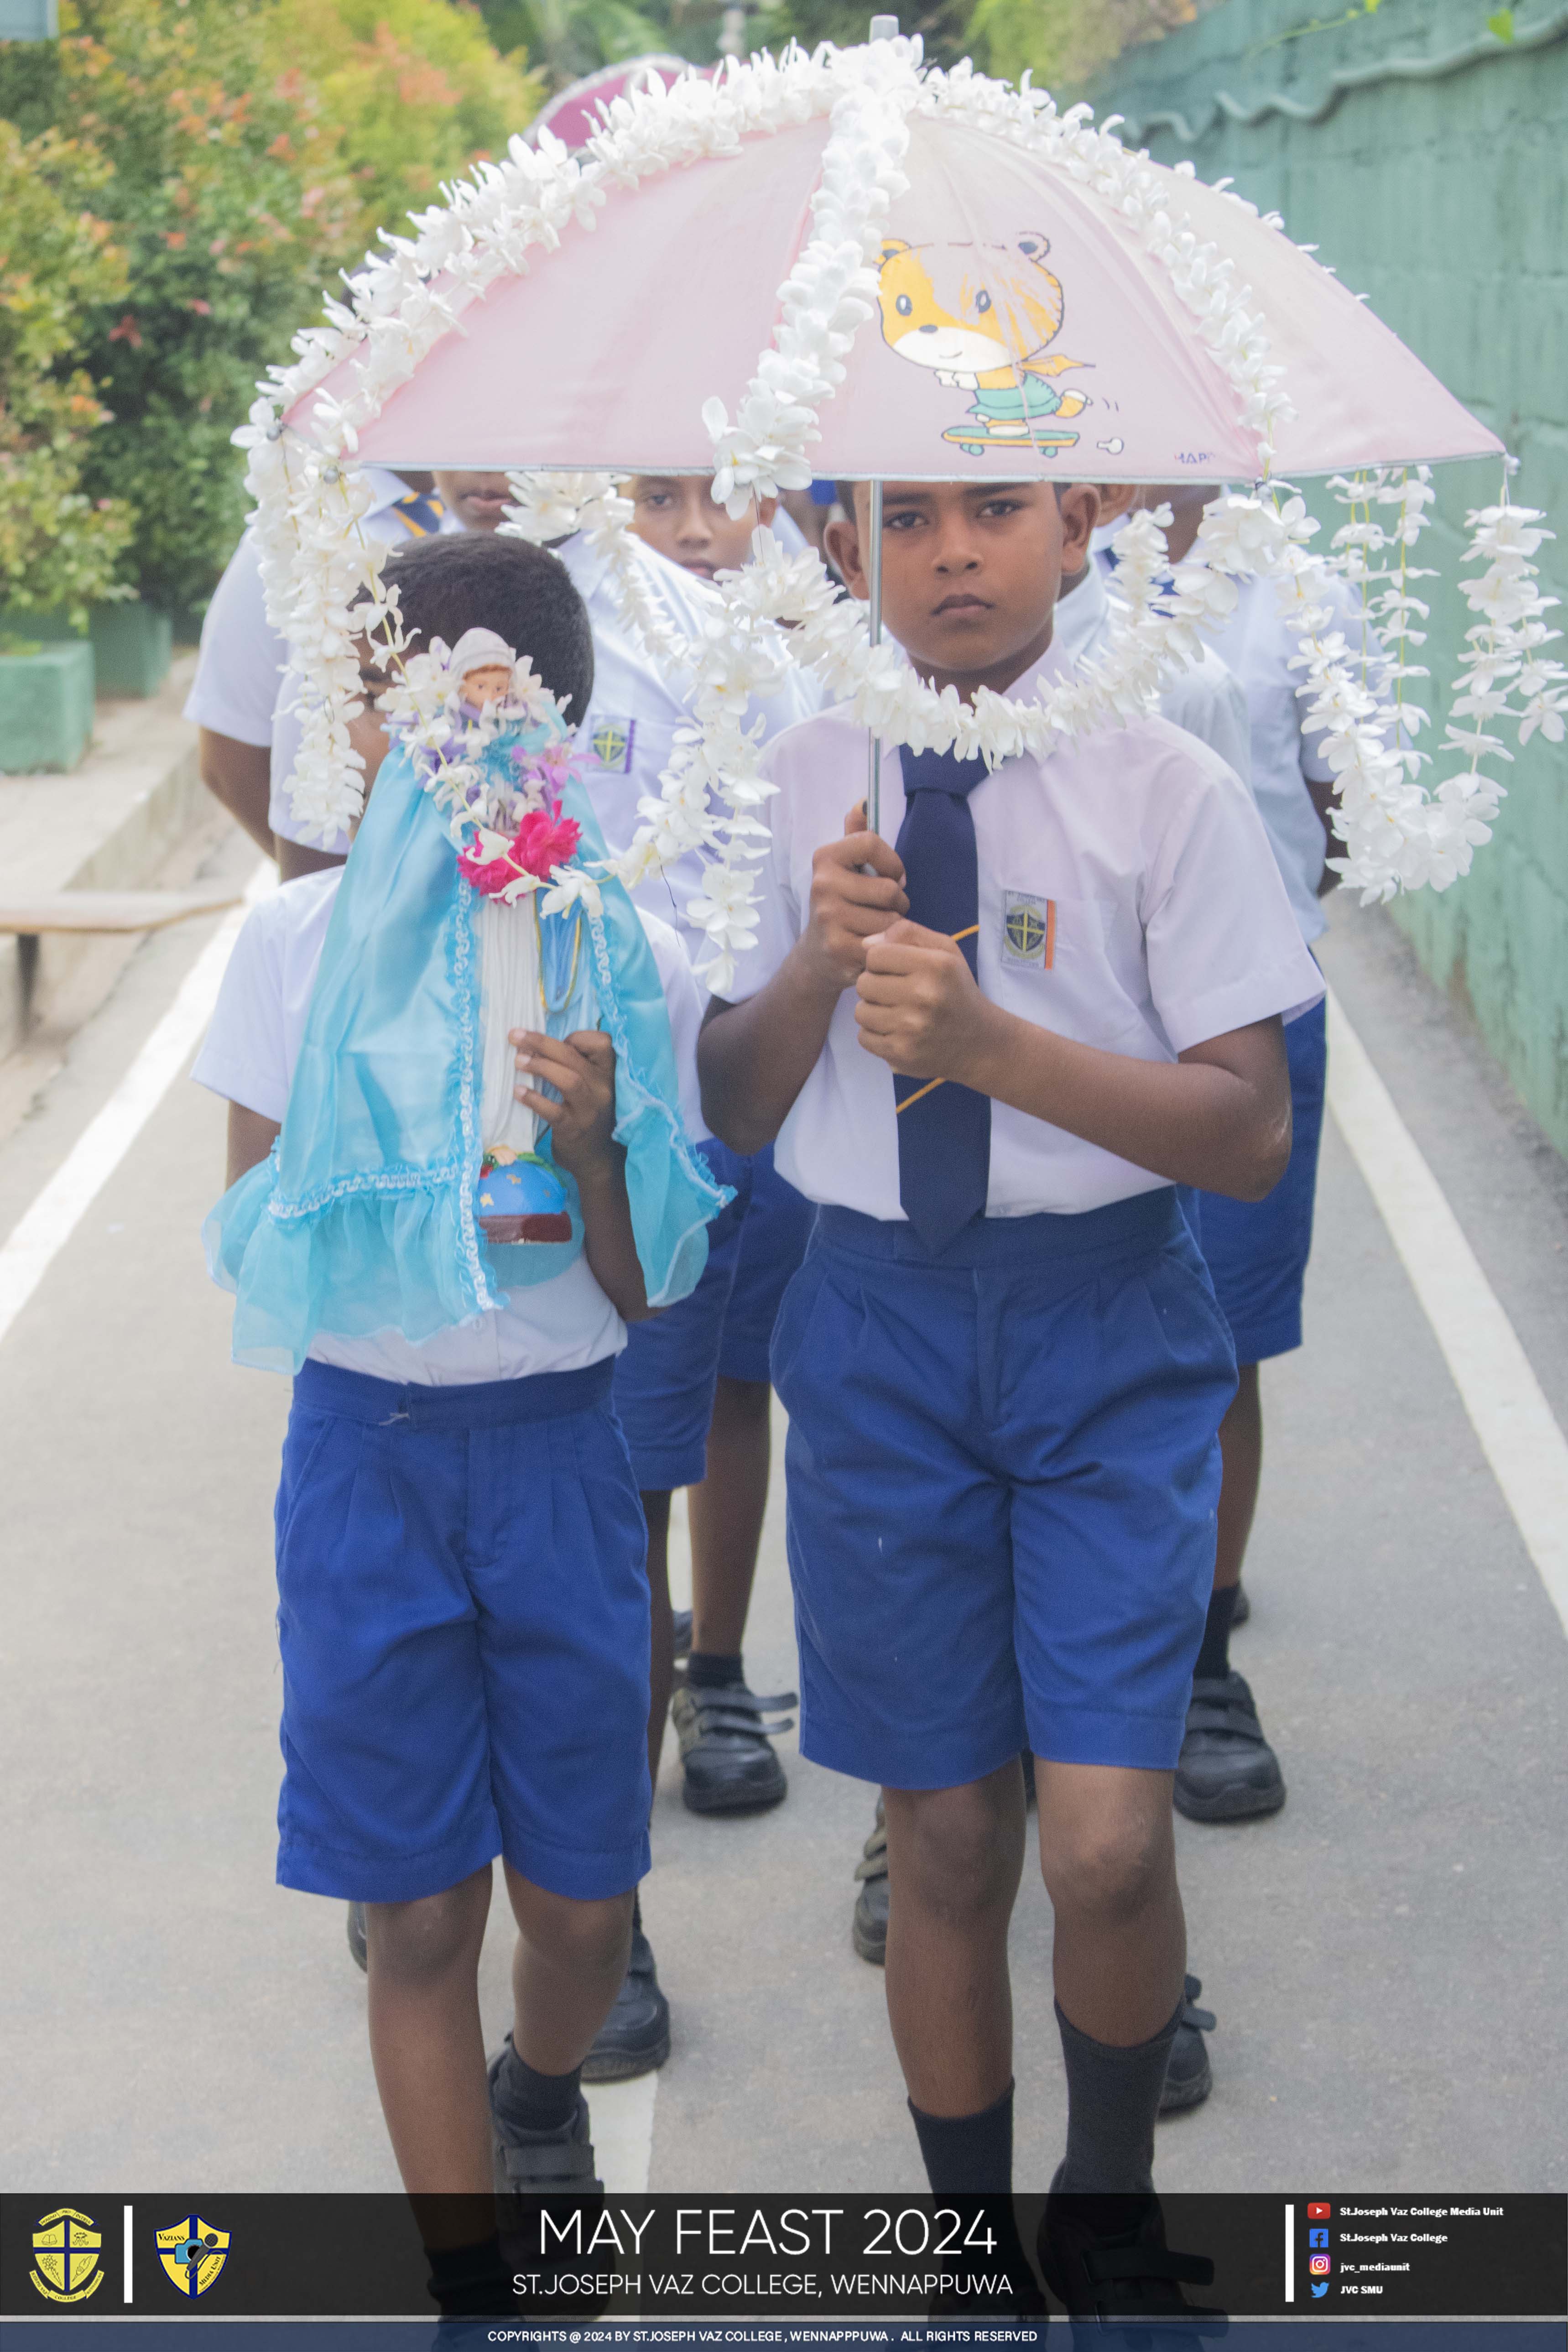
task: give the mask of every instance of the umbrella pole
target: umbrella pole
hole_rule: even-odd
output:
[[[869,483],[868,551],[868,573],[869,584],[868,629],[870,644],[875,647],[881,640],[883,488],[880,478]],[[881,832],[881,744],[879,731],[871,730],[868,747],[868,823],[872,833]]]

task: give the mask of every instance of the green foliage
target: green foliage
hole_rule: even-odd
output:
[[[321,289],[361,257],[380,225],[395,226],[479,153],[496,151],[534,111],[538,89],[520,60],[497,57],[476,9],[442,0],[61,0],[62,38],[47,44],[0,43],[0,115],[26,132],[68,129],[76,151],[98,173],[93,206],[125,260],[121,280],[82,296],[73,338],[76,355],[112,415],[85,446],[81,484],[89,499],[130,499],[137,522],[121,572],[149,602],[181,610],[204,603],[244,526],[243,466],[229,441],[267,365],[287,355],[293,333],[319,315]]]
[[[121,499],[98,499],[81,486],[94,444],[109,418],[89,373],[68,364],[87,311],[120,298],[126,283],[125,257],[85,201],[105,176],[91,151],[48,130],[29,141],[12,124],[0,120],[0,604],[20,611],[66,610],[83,627],[89,604],[111,593],[117,562],[132,532],[132,510]]]
[[[947,68],[968,57],[981,72],[1016,80],[1027,69],[1038,87],[1078,84],[1131,44],[1158,37],[1195,15],[1195,0],[928,0],[928,5],[900,11],[900,30],[921,37],[927,59]],[[845,45],[865,40],[873,0],[778,0],[760,22],[760,37],[771,47],[792,36],[808,48],[825,37]]]
[[[436,0],[277,0],[267,23],[268,45],[280,73],[301,72],[336,135],[341,160],[352,180],[358,205],[353,231],[358,247],[372,245],[379,227],[396,228],[408,210],[437,201],[441,185],[482,156],[500,153],[539,109],[542,80],[518,58],[499,57],[478,9]]]
[[[97,201],[129,263],[125,289],[89,307],[78,349],[113,414],[88,458],[86,483],[94,495],[129,498],[138,516],[129,575],[148,601],[180,608],[204,600],[244,524],[243,478],[228,437],[246,412],[263,365],[281,353],[350,240],[353,196],[319,101],[302,78],[272,71],[257,0],[68,0],[58,43],[52,44],[53,89],[37,83],[18,95],[96,151],[104,173]],[[9,110],[9,51],[0,50],[0,110]]]
[[[505,51],[521,47],[541,70],[551,89],[557,89],[605,64],[655,51],[687,55],[689,44],[668,18],[680,16],[680,0],[668,10],[655,0],[649,9],[639,8],[633,0],[479,0],[487,26],[498,47]]]

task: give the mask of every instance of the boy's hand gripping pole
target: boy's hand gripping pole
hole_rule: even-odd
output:
[[[871,646],[879,645],[881,637],[883,485],[879,478],[869,483],[867,569],[869,587],[868,608],[868,635]],[[868,744],[868,819],[871,832],[880,834],[881,741],[875,727],[870,731]]]

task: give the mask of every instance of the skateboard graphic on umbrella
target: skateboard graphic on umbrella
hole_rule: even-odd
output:
[[[1026,447],[1047,457],[1076,445],[1079,435],[1066,423],[1089,404],[1087,394],[1058,391],[1049,379],[1085,363],[1047,350],[1063,321],[1064,298],[1060,281],[1044,266],[1050,240],[1031,230],[1007,243],[942,242],[915,245],[891,236],[882,242],[879,276],[879,310],[884,341],[898,356],[933,372],[938,383],[974,393],[969,423],[947,427],[942,437],[972,457]]]

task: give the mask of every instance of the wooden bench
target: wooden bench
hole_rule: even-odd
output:
[[[240,903],[241,892],[228,887],[203,891],[122,891],[66,890],[11,903],[0,901],[0,933],[35,939],[51,933],[134,933],[156,930],[190,919],[226,910]]]

